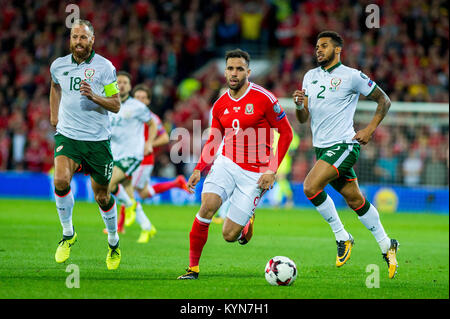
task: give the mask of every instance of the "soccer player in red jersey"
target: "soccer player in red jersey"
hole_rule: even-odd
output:
[[[249,82],[250,70],[249,65],[250,57],[247,52],[238,49],[227,52],[225,58],[226,62],[225,77],[229,88],[213,105],[211,130],[209,138],[202,151],[201,157],[187,183],[192,194],[200,179],[202,170],[213,161],[215,161],[203,184],[201,207],[194,220],[190,234],[189,267],[186,273],[177,279],[198,279],[199,271],[199,260],[208,236],[208,230],[212,218],[223,202],[229,199],[230,203],[228,215],[224,222],[222,231],[225,241],[232,242],[238,240],[240,244],[246,244],[251,238],[253,231],[254,212],[263,194],[274,185],[277,170],[292,140],[293,132],[285,113],[272,93],[254,83]],[[272,146],[274,128],[280,135],[279,143],[274,155]],[[224,142],[222,153],[214,160],[215,154],[222,141]]]

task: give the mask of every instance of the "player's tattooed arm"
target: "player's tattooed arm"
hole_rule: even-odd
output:
[[[374,117],[380,121],[374,122],[378,125],[383,119],[387,113],[390,107],[391,103],[391,101],[387,94],[379,87],[377,86],[374,90],[367,98],[378,103],[378,105]]]
[[[56,127],[58,120],[59,106],[61,98],[61,89],[60,85],[56,83],[52,80],[51,83],[49,102],[50,104],[50,122],[53,127]]]
[[[378,103],[377,108],[373,117],[371,121],[367,127],[357,132],[354,138],[359,142],[364,145],[368,143],[376,129],[381,122],[384,118],[389,110],[391,103],[391,101],[387,94],[379,87],[377,86],[373,91],[367,98]]]

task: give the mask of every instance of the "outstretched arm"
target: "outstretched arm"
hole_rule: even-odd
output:
[[[368,97],[371,100],[377,102],[378,105],[374,116],[369,124],[363,129],[357,132],[354,137],[357,141],[363,145],[367,144],[370,140],[374,132],[386,115],[389,109],[391,104],[391,100],[387,95],[378,85]]]

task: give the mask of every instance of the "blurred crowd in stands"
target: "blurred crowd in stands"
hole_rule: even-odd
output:
[[[193,120],[201,120],[203,128],[207,128],[210,107],[225,84],[222,73],[208,60],[222,58],[225,50],[238,47],[249,51],[254,58],[266,58],[273,62],[269,73],[251,80],[269,89],[278,97],[289,97],[300,84],[305,72],[316,66],[313,55],[316,36],[322,30],[334,30],[341,34],[345,40],[342,60],[344,64],[361,70],[375,80],[394,101],[449,103],[449,22],[447,2],[443,0],[421,1],[406,0],[386,1],[321,0],[317,1],[262,0],[246,1],[220,0],[183,0],[91,1],[78,1],[81,18],[90,20],[95,28],[95,51],[109,59],[118,70],[125,70],[133,75],[133,84],[146,83],[153,89],[152,110],[161,116],[169,133],[176,126],[192,130]],[[58,1],[0,1],[2,11],[0,15],[0,171],[9,170],[49,171],[53,164],[53,129],[49,122],[49,66],[54,59],[69,53],[69,30],[66,26],[66,3]],[[436,125],[380,127],[369,145],[364,147],[357,168],[361,182],[448,185],[448,123]],[[309,125],[300,126],[293,117],[292,123],[301,140],[299,148],[295,151],[291,177],[291,181],[302,182],[313,162]],[[167,148],[159,152],[155,174],[171,177],[179,173],[189,174],[193,165],[171,164]],[[376,3],[380,10],[380,28],[367,29],[365,6]]]

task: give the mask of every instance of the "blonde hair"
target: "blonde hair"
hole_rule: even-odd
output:
[[[75,19],[75,20],[72,25],[72,29],[75,25],[83,25],[87,26],[93,37],[94,33],[94,29],[90,21],[81,19]]]

